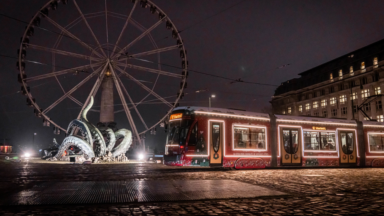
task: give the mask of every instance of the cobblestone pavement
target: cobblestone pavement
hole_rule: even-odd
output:
[[[88,165],[16,163],[0,161],[0,181],[1,198],[13,192],[29,188],[38,182],[45,181],[77,181],[122,180],[133,179],[139,181],[162,179],[231,179],[249,183],[288,193],[290,197],[196,201],[182,201],[174,203],[167,202],[153,203],[142,203],[91,205],[49,206],[19,206],[15,207],[5,206],[0,207],[0,215],[208,215],[308,215],[384,215],[384,168],[370,168],[360,169],[356,168],[342,169],[285,169],[251,170],[245,171],[221,169],[191,168],[180,168],[168,167],[157,164],[114,164],[113,166],[104,164]]]

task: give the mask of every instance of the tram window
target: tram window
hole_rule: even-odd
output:
[[[299,134],[298,130],[283,130],[283,142],[285,151],[290,154],[295,154],[298,150],[299,144],[298,140],[299,138]]]
[[[197,121],[191,129],[191,131],[189,139],[188,146],[195,146],[197,144],[198,140],[198,123]]]
[[[369,143],[370,151],[384,151],[384,134],[369,134]]]
[[[336,150],[335,133],[333,132],[314,132],[304,131],[304,149],[307,150]]]
[[[351,132],[342,132],[340,133],[341,139],[341,147],[344,154],[352,154],[353,150],[354,150],[353,133]]]
[[[265,128],[242,127],[238,127],[236,126],[233,128],[234,132],[234,141],[233,139],[235,149],[266,149],[265,134]]]

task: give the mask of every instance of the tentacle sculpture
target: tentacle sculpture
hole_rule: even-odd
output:
[[[71,146],[76,146],[82,150],[85,158],[90,158],[95,157],[95,155],[92,148],[90,146],[86,141],[78,137],[74,136],[69,136],[64,139],[62,144],[59,149],[55,157],[55,158],[60,159],[63,155],[66,150]]]
[[[114,132],[111,128],[107,128],[106,130],[108,143],[106,143],[107,148],[108,149],[106,150],[111,152],[116,142],[116,137]]]
[[[112,154],[114,158],[115,157],[121,154],[127,152],[130,147],[132,143],[132,135],[131,131],[130,131],[126,129],[121,129],[117,131],[116,130],[115,135],[116,137],[120,137],[122,136],[124,137],[120,144],[112,150]]]
[[[132,132],[126,129],[121,129],[114,133],[114,131],[110,128],[106,128],[108,142],[106,143],[102,134],[98,128],[94,125],[89,122],[87,118],[87,114],[94,102],[93,97],[91,97],[89,104],[85,108],[82,113],[80,119],[76,119],[70,122],[67,131],[67,137],[63,141],[59,148],[58,152],[54,158],[59,159],[63,157],[65,151],[71,146],[77,146],[83,153],[85,158],[88,159],[105,156],[108,150],[108,154],[112,154],[112,157],[116,157],[120,161],[122,155],[126,153],[131,145],[132,141]],[[117,138],[123,137],[123,139],[118,146],[114,148]]]

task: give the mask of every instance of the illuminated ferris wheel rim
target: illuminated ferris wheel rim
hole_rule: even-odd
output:
[[[47,113],[67,97],[82,107],[78,117],[89,101],[91,96],[95,96],[108,69],[115,75],[114,83],[117,90],[129,122],[134,134],[139,138],[139,134],[143,134],[152,129],[165,120],[168,115],[178,103],[183,96],[183,91],[186,86],[186,82],[188,74],[187,66],[188,68],[187,54],[179,32],[176,27],[167,15],[155,4],[149,0],[132,0],[133,6],[128,15],[120,14],[108,11],[106,5],[107,0],[105,0],[105,11],[83,14],[76,2],[76,0],[72,0],[78,11],[80,16],[65,27],[60,25],[48,17],[49,10],[56,10],[59,3],[67,4],[68,0],[50,0],[34,15],[23,34],[18,52],[18,60],[17,65],[19,72],[19,82],[21,82],[23,92],[27,97],[28,105],[34,107],[35,114],[51,124],[58,130],[67,131],[52,120]],[[46,51],[52,53],[52,66],[55,62],[56,55],[64,55],[79,58],[88,59],[91,64],[58,71],[54,70],[50,73],[27,78],[25,71],[25,57],[27,48]],[[55,77],[64,94],[50,106],[44,109],[40,108],[33,97],[27,83],[28,82]],[[168,112],[158,122],[153,125],[148,127],[138,111],[137,106],[141,104],[150,95],[154,96],[161,102],[169,107]],[[39,27],[40,23],[40,17],[45,19],[59,29],[61,32],[53,48],[45,47],[29,43],[29,38],[34,34],[34,27]],[[158,79],[161,75],[170,77],[181,78],[180,89],[177,94],[176,101],[172,104],[153,91],[157,83]],[[169,51],[179,49],[182,62],[182,71],[181,75],[165,71],[161,69],[160,58],[160,53]],[[172,31],[172,37],[177,41],[176,45],[159,48],[151,35],[151,31],[164,22],[166,23],[166,28]],[[69,91],[63,89],[57,76],[91,68],[94,71]],[[133,19],[132,15],[139,3],[144,8],[149,8],[152,14],[158,15],[159,20],[149,28],[142,27],[140,23]],[[138,84],[140,87],[149,93],[137,103],[134,103],[119,77],[120,75],[124,75]],[[88,20],[95,17],[105,16],[106,20],[106,26],[107,44],[100,44],[92,29],[88,24]],[[67,36],[76,41],[82,46],[90,50],[90,56],[79,54],[57,49],[63,35]],[[97,44],[94,48],[81,40],[68,30],[81,21],[85,23]],[[125,23],[120,33],[116,43],[109,43],[108,34],[108,16],[125,19]],[[152,88],[149,88],[124,70],[127,68],[158,74]],[[90,79],[96,75],[98,77],[84,104],[70,95]],[[153,54],[157,54],[158,58],[157,69],[144,67],[127,63],[128,58],[129,59]],[[125,53],[131,46],[144,37],[148,37],[155,49],[126,56]],[[118,46],[125,29],[129,23],[139,29],[142,33],[127,45],[123,46]],[[133,110],[136,112],[146,129],[138,133],[129,110]],[[108,49],[108,56],[105,52],[104,47],[114,46],[112,52]],[[132,104],[130,108],[125,101],[124,93]],[[115,70],[120,72],[118,77]]]

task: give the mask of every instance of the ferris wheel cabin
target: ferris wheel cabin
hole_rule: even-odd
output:
[[[251,169],[271,167],[349,167],[368,166],[377,167],[384,166],[384,124],[379,122],[361,122],[353,120],[335,119],[301,116],[276,115],[227,109],[199,107],[179,107],[174,109],[169,117],[168,128],[164,159],[164,164],[174,166],[211,166],[232,167],[238,169]]]

